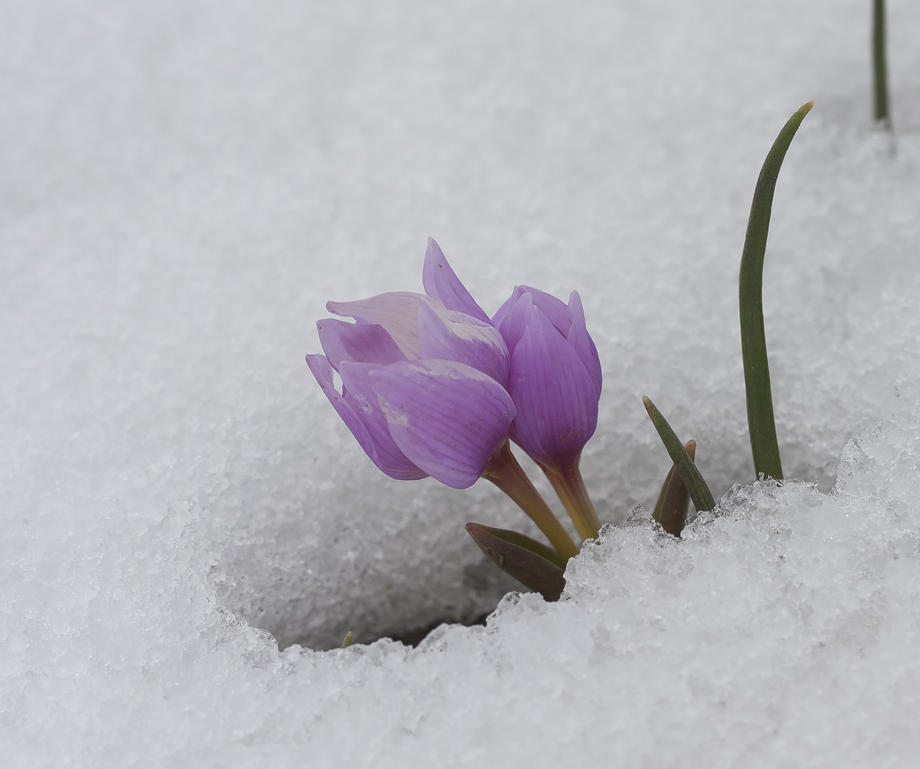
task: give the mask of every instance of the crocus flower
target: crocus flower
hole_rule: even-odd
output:
[[[328,302],[327,309],[333,314],[354,318],[355,324],[331,318],[316,323],[325,355],[306,355],[307,364],[330,401],[371,460],[386,474],[396,479],[413,480],[430,476],[454,488],[466,488],[484,476],[505,491],[534,519],[560,553],[569,558],[578,550],[511,454],[507,438],[517,410],[508,391],[511,356],[505,340],[453,272],[436,242],[430,238],[423,270],[424,293],[392,292],[353,302]],[[342,392],[335,390],[334,371],[342,378]]]
[[[467,488],[481,475],[490,456],[505,438],[514,415],[514,405],[506,390],[509,356],[500,334],[488,323],[446,308],[437,300],[421,294],[404,292],[384,294],[355,302],[328,302],[328,311],[356,319],[354,324],[330,318],[316,323],[325,355],[307,355],[307,362],[321,387],[367,454],[384,473],[398,479],[418,479],[429,475],[454,488]],[[340,374],[343,385],[341,394],[334,389],[332,369]]]
[[[493,325],[499,329],[511,354],[509,391],[516,408],[516,415],[511,428],[511,437],[543,468],[576,524],[583,537],[596,536],[599,525],[596,513],[588,497],[578,468],[582,450],[596,429],[602,378],[597,350],[586,328],[583,306],[577,291],[572,292],[567,305],[557,298],[533,288],[519,285],[493,318]]]

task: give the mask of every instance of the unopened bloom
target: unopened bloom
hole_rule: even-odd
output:
[[[355,319],[355,324],[335,319],[320,320],[316,325],[325,355],[307,355],[307,363],[323,390],[366,453],[383,472],[396,479],[418,479],[429,475],[454,488],[467,488],[480,477],[494,452],[506,441],[515,410],[507,389],[510,356],[504,340],[453,273],[437,266],[434,241],[430,241],[424,274],[427,295],[396,291],[353,302],[328,302],[328,311]],[[342,377],[342,393],[334,388],[333,369]],[[464,309],[450,309],[439,296]]]
[[[595,536],[599,527],[597,516],[584,488],[578,467],[582,450],[596,430],[602,375],[597,350],[586,328],[584,311],[578,292],[572,291],[567,305],[557,298],[533,288],[519,285],[493,318],[493,323],[500,331],[511,354],[509,390],[517,411],[510,435],[544,470],[569,512],[583,537]]]
[[[568,305],[557,298],[533,288],[518,285],[510,298],[496,314],[493,323],[500,331],[511,354],[509,390],[516,407],[516,415],[512,428],[512,436],[530,456],[543,466],[564,467],[574,462],[596,429],[602,378],[597,350],[586,328],[583,306],[577,291],[572,291]]]

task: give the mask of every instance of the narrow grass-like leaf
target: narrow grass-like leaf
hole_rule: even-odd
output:
[[[676,470],[676,466],[672,465],[663,485],[653,515],[654,519],[659,522],[666,532],[675,536],[679,537],[686,523],[687,510],[690,499],[687,488]],[[691,460],[695,460],[696,442],[692,440],[684,444],[684,448]]]
[[[478,546],[499,568],[508,573],[527,587],[538,592],[549,602],[558,600],[565,586],[564,574],[565,564],[562,558],[552,549],[522,534],[513,531],[489,527],[474,523],[468,523],[465,528]]]
[[[887,70],[886,41],[886,23],[885,0],[874,0],[873,15],[873,29],[872,42],[875,120],[884,121],[890,129],[889,96]]]
[[[510,544],[527,550],[556,565],[564,570],[566,566],[567,559],[560,555],[552,548],[519,532],[486,526],[479,524],[471,523],[466,526],[468,533],[473,528],[477,530],[482,530]]]
[[[694,463],[693,459],[683,445],[665,418],[648,397],[643,395],[643,402],[651,420],[671,458],[678,474],[686,488],[695,507],[699,511],[710,511],[716,506],[709,487]]]
[[[800,108],[789,120],[780,132],[765,160],[755,188],[742,256],[739,279],[739,298],[742,350],[747,401],[748,423],[755,471],[757,475],[781,480],[783,476],[776,433],[763,316],[762,293],[763,268],[775,187],[783,159],[800,124],[813,105],[813,100]]]
[[[353,644],[353,635],[351,630],[348,630],[345,635],[340,648],[346,648]]]

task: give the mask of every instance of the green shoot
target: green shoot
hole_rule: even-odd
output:
[[[678,473],[686,488],[695,507],[699,511],[710,511],[716,506],[711,492],[707,484],[690,455],[665,418],[647,396],[643,396],[643,402],[651,420],[657,431]]]
[[[873,17],[873,34],[872,39],[875,120],[884,122],[890,130],[891,124],[889,109],[889,96],[887,72],[886,41],[886,23],[885,0],[874,0]]]
[[[687,510],[690,499],[686,486],[678,474],[676,467],[673,464],[664,482],[653,513],[654,520],[658,522],[667,533],[679,537],[686,523]],[[695,460],[696,443],[692,440],[683,445],[691,460]]]
[[[789,120],[780,132],[765,160],[755,188],[742,256],[739,280],[739,300],[741,327],[742,352],[747,400],[748,421],[754,466],[757,475],[782,481],[783,475],[776,433],[764,327],[762,297],[763,268],[775,187],[784,157],[799,126],[813,105],[813,100],[800,108]]]

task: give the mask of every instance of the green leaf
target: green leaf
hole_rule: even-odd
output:
[[[885,0],[874,0],[873,15],[873,71],[875,119],[884,122],[890,131],[891,125],[889,107],[889,94],[887,78],[886,43]]]
[[[780,132],[765,160],[755,188],[742,256],[739,278],[739,302],[741,326],[742,353],[746,388],[748,421],[754,466],[757,475],[781,480],[783,476],[775,426],[771,387],[764,328],[762,298],[763,267],[776,182],[785,155],[800,124],[813,105],[813,100],[800,108],[789,120]]]
[[[695,506],[698,511],[710,511],[714,508],[715,504],[711,491],[702,476],[691,457],[665,418],[648,397],[643,395],[643,402],[651,420],[671,458],[673,463]]]
[[[340,648],[346,648],[353,644],[353,635],[351,630],[347,631],[343,640]]]
[[[565,586],[564,574],[565,562],[554,550],[522,534],[513,531],[489,527],[474,523],[468,523],[465,528],[478,546],[499,568],[508,573],[527,587],[540,593],[549,602],[558,600]]]
[[[660,523],[669,534],[679,537],[685,525],[688,506],[690,499],[688,490],[678,473],[674,464],[667,475],[658,498],[653,514],[654,519]],[[685,443],[684,448],[691,460],[695,459],[696,442],[692,440]]]

